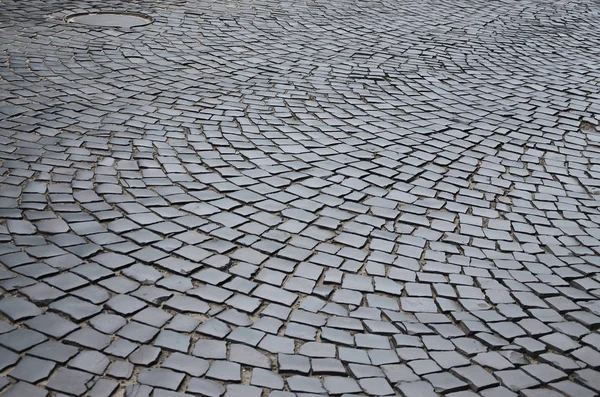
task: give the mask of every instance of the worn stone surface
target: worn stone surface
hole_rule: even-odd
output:
[[[10,395],[235,396],[369,395],[528,396],[561,394],[584,396],[600,393],[600,160],[600,76],[597,71],[600,5],[595,1],[388,1],[166,1],[78,0],[63,2],[2,0],[0,27],[0,391]],[[148,14],[155,20],[149,25],[128,29],[65,23],[68,14],[122,10]]]

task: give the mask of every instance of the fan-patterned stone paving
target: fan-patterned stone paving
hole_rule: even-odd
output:
[[[412,1],[195,1],[0,1],[0,291],[0,388],[3,397],[113,396],[304,397],[314,396],[587,397],[600,392],[600,186],[599,3],[591,1]],[[112,11],[143,13],[155,19],[151,25],[124,29],[65,23],[70,14]]]

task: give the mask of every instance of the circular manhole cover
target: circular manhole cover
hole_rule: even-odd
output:
[[[134,27],[147,25],[153,22],[153,19],[149,16],[143,14],[131,13],[105,12],[99,12],[95,13],[86,13],[74,14],[65,18],[66,23],[73,23],[107,27],[115,27],[128,29]]]

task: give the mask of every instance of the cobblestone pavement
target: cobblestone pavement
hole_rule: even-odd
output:
[[[494,397],[596,396],[600,390],[600,71],[600,5],[597,1],[427,0],[174,1],[0,0],[0,264],[0,388],[3,397],[78,396],[152,396],[303,397],[328,395]],[[125,30],[68,24],[62,19],[71,13],[91,10],[144,12],[156,19],[152,25]]]

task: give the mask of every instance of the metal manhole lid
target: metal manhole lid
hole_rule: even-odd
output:
[[[74,23],[94,26],[115,27],[128,29],[134,27],[147,25],[153,22],[153,18],[147,15],[135,13],[103,12],[96,12],[92,13],[81,13],[69,15],[64,19],[68,23]]]

